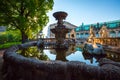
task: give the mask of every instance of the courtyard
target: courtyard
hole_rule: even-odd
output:
[[[67,0],[63,2],[60,0],[45,0],[41,1],[37,0],[28,0],[16,1],[13,0],[9,1],[1,1],[0,14],[1,19],[0,20],[0,80],[120,80],[120,21],[119,8],[120,2],[117,0],[113,0],[109,1],[101,0],[96,1],[92,0],[91,1],[87,0],[76,0],[78,1]]]

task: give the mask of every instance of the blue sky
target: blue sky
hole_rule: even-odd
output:
[[[51,24],[57,22],[53,16],[53,13],[59,11],[64,11],[68,13],[68,15],[65,21],[69,22],[77,26],[79,26],[83,23],[82,22],[85,24],[91,24],[99,22],[103,22],[116,20],[120,19],[120,0],[54,0],[54,4],[53,9],[51,12],[50,10],[48,14],[49,18],[49,22],[43,32],[46,34],[47,27]]]

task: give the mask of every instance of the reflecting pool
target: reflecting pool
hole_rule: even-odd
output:
[[[120,62],[120,54],[118,54],[110,52],[106,52],[106,55],[93,55],[82,53],[82,49],[78,46],[74,45],[72,45],[67,49],[61,48],[57,48],[55,49],[51,47],[53,46],[46,46],[45,48],[41,48],[35,47],[37,46],[32,47],[17,51],[17,53],[22,55],[26,57],[35,58],[41,60],[54,60],[69,61],[78,61],[85,62],[87,64],[96,66],[100,63],[97,61],[101,58],[105,57],[114,61],[119,62]]]

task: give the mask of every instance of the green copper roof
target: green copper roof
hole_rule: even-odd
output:
[[[95,28],[98,29],[100,29],[103,25],[107,26],[108,29],[112,29],[115,28],[120,27],[120,20],[117,20],[113,21],[105,22],[93,24],[83,25],[80,26],[76,28],[75,29],[76,32],[83,31],[88,31],[89,30],[91,25]]]
[[[109,25],[108,23],[108,28],[116,28],[117,26],[117,24],[115,23],[110,23]]]
[[[86,31],[89,30],[90,26],[89,28],[89,25],[83,25],[85,26],[81,26],[76,28],[75,29],[76,32],[86,30]]]

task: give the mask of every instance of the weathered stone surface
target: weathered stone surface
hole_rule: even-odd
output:
[[[44,61],[31,58],[27,58],[22,56],[23,55],[16,54],[15,52],[20,49],[25,48],[32,46],[35,46],[36,43],[25,43],[27,44],[16,45],[18,46],[13,46],[5,51],[4,55],[3,59],[4,57],[3,70],[2,68],[3,72],[2,70],[4,80],[120,80],[120,63],[118,62],[116,62],[103,58],[99,60],[100,66],[94,66],[88,65],[82,62],[76,61],[63,62],[61,61]]]
[[[98,44],[86,43],[85,44],[83,48],[83,52],[85,52],[92,55],[102,55],[100,54],[105,55],[105,53],[103,49],[102,45]]]
[[[39,47],[44,47],[44,41],[41,39],[39,39],[36,45]]]

